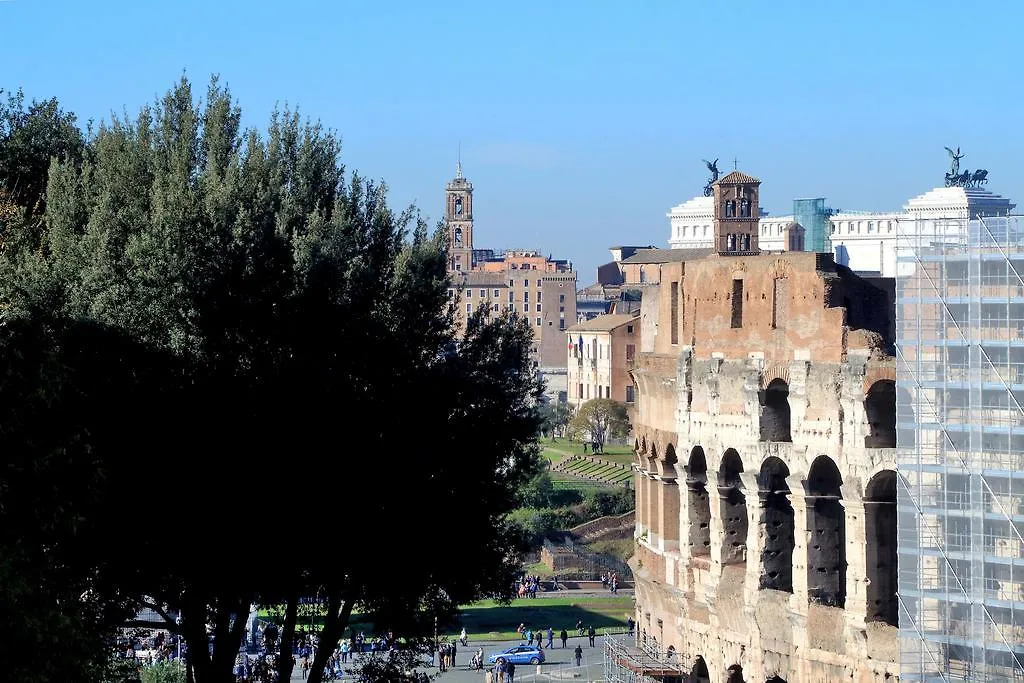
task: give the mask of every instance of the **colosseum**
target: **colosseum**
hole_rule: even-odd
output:
[[[641,348],[632,370],[638,393],[633,420],[636,437],[636,553],[633,559],[638,646],[666,666],[659,678],[698,682],[869,682],[898,680],[896,569],[895,360],[892,280],[861,278],[823,253],[760,253],[757,246],[758,179],[734,171],[714,184],[716,250],[659,250],[666,256],[626,276],[642,289]]]

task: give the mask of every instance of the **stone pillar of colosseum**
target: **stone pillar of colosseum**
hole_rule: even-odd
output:
[[[740,474],[744,492],[747,492],[747,528],[746,551],[745,603],[749,606],[756,604],[757,594],[760,584],[760,574],[762,570],[761,558],[765,548],[766,526],[764,497],[760,492],[756,474],[751,472],[745,472]]]
[[[794,515],[794,527],[793,572],[792,576],[793,592],[791,607],[793,611],[806,616],[808,609],[808,579],[807,574],[809,561],[808,542],[810,535],[810,527],[807,510],[806,491],[805,484],[799,475],[794,475],[785,478],[791,492],[790,500]]]
[[[680,590],[686,591],[691,589],[688,579],[689,575],[687,569],[691,560],[690,531],[689,516],[690,518],[688,488],[686,480],[687,473],[683,464],[677,462],[674,466],[677,475],[676,482],[677,501],[678,509],[677,521],[679,532],[679,544],[676,552],[679,558],[676,564],[676,575],[672,581]]]
[[[846,557],[847,563],[845,613],[847,625],[857,633],[866,629],[867,595],[867,549],[868,537],[866,525],[865,505],[859,494],[855,497],[848,486],[843,486],[843,496],[840,502],[845,511],[845,523]]]
[[[639,465],[634,465],[635,516],[635,537],[641,537],[646,529],[646,513],[645,484],[646,475]]]
[[[710,538],[710,565],[709,570],[704,576],[704,586],[707,593],[714,596],[717,592],[717,587],[720,580],[723,568],[723,552],[725,532],[725,523],[722,515],[723,497],[717,486],[710,480],[707,487],[707,495],[709,499],[709,506],[710,518],[709,522]]]

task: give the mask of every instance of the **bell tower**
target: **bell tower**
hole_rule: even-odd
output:
[[[759,200],[759,190],[760,180],[738,171],[734,171],[713,183],[715,249],[720,256],[760,254],[758,242],[758,231],[760,215]]]
[[[460,159],[457,164],[456,177],[446,184],[446,198],[445,221],[447,227],[448,247],[448,270],[453,271],[468,271],[473,269],[473,185],[463,176]]]

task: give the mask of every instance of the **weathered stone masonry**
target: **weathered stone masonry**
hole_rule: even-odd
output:
[[[819,254],[790,252],[785,254],[717,256],[661,265],[660,284],[644,286],[641,320],[643,345],[633,372],[638,392],[634,423],[636,434],[637,553],[634,558],[639,636],[673,653],[697,681],[894,681],[898,677],[895,586],[895,402],[890,293]]]

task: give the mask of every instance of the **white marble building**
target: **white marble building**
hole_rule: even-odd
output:
[[[670,232],[669,245],[671,249],[690,248],[713,248],[713,197],[698,196],[672,208],[667,215],[670,220]],[[803,250],[803,231],[792,215],[778,217],[762,215],[759,222],[759,247],[764,251]]]
[[[913,239],[913,232],[926,230],[935,235],[935,221],[966,220],[971,218],[1008,215],[1016,205],[1005,198],[982,188],[942,187],[933,189],[908,201],[902,212],[873,213],[869,212],[844,212],[833,215],[830,220],[831,243],[836,262],[845,265],[858,272],[877,273],[884,277],[895,277],[898,239]]]
[[[859,272],[895,277],[897,240],[901,230],[933,229],[933,221],[1007,215],[1016,205],[1005,198],[982,188],[940,187],[910,199],[900,212],[838,212],[830,217],[830,240],[836,262]],[[713,198],[700,196],[673,207],[667,215],[670,221],[669,248],[713,248]],[[792,215],[782,216],[762,215],[759,226],[759,245],[763,251],[800,251],[804,249],[804,230]]]

